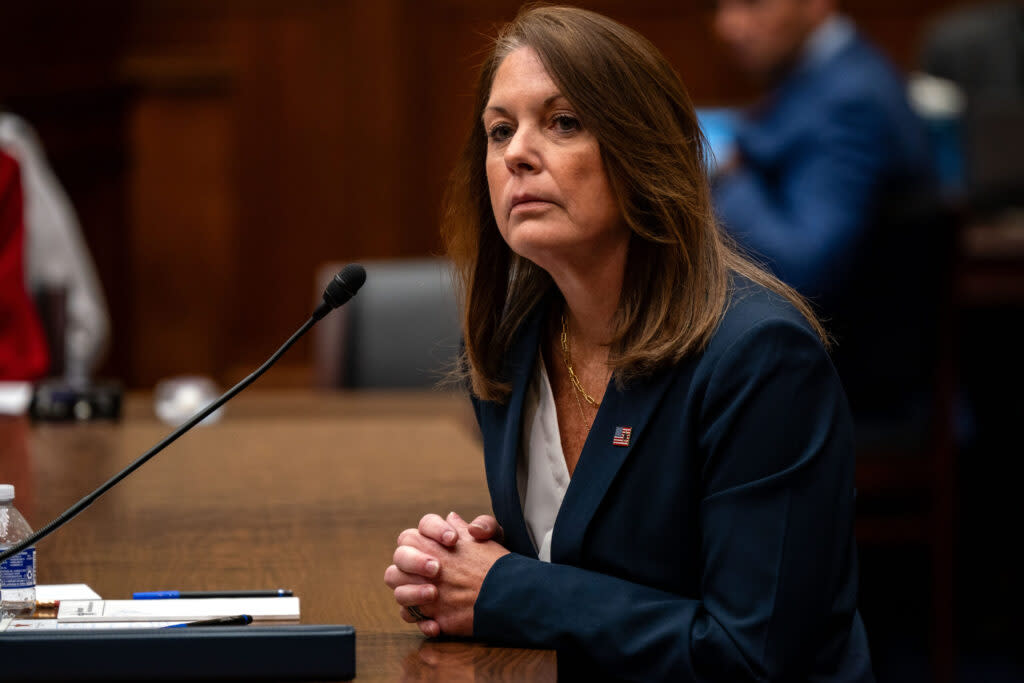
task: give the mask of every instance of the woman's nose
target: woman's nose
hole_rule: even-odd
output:
[[[540,168],[540,156],[537,147],[537,132],[528,126],[520,126],[509,141],[505,151],[505,162],[508,169],[513,172],[534,172]]]

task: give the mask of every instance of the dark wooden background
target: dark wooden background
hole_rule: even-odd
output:
[[[141,388],[174,373],[203,373],[225,382],[242,377],[308,316],[313,296],[313,272],[319,262],[440,253],[437,219],[441,190],[468,124],[474,70],[496,24],[513,16],[520,3],[509,0],[99,0],[37,0],[31,3],[4,3],[0,13],[0,103],[26,117],[39,129],[57,172],[76,205],[108,295],[115,337],[103,374]],[[710,0],[597,0],[581,4],[623,21],[652,39],[676,66],[698,105],[744,102],[756,92],[731,66],[710,32]],[[858,0],[843,7],[902,69],[912,69],[922,29],[953,0]],[[299,345],[265,381],[296,385],[309,380],[309,345]]]

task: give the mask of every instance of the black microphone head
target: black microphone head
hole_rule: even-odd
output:
[[[358,264],[348,264],[331,280],[324,292],[323,299],[331,309],[337,308],[352,298],[365,282],[366,278],[365,268]]]

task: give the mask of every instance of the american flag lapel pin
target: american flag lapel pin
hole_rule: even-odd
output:
[[[612,445],[616,446],[627,447],[629,446],[632,431],[632,427],[626,426],[616,426],[612,441]]]

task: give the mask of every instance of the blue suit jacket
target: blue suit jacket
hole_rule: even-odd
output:
[[[857,256],[883,199],[926,184],[933,174],[926,128],[909,107],[903,83],[883,57],[856,34],[850,42],[824,62],[803,64],[794,70],[752,117],[746,118],[736,131],[736,143],[744,161],[740,169],[717,178],[714,187],[715,207],[725,227],[745,246],[764,259],[776,275],[805,295],[826,303],[846,286]]]
[[[908,105],[904,85],[882,56],[856,34],[831,58],[798,66],[754,115],[737,128],[737,143],[745,163],[736,171],[714,179],[715,207],[725,228],[785,281],[813,300],[837,342],[834,358],[855,416],[862,423],[880,419],[911,429],[909,441],[923,439],[927,426],[920,417],[928,408],[937,350],[938,299],[943,286],[946,238],[937,201],[926,129]],[[913,302],[912,306],[891,305],[893,301]],[[861,429],[862,446],[871,441]]]
[[[487,476],[494,512],[505,531],[509,551],[488,573],[475,606],[474,636],[497,643],[558,649],[560,666],[568,662],[599,678],[714,681],[781,680],[860,681],[872,679],[866,636],[855,607],[857,588],[853,531],[853,461],[851,424],[844,395],[826,352],[801,315],[774,295],[749,284],[738,293],[707,349],[665,372],[618,390],[613,383],[608,387],[552,530],[552,563],[539,562],[525,526],[516,483],[524,395],[535,366],[544,310],[536,310],[516,339],[506,365],[514,388],[508,403],[475,402],[483,437]],[[618,426],[633,428],[628,447],[612,445],[612,436]]]

